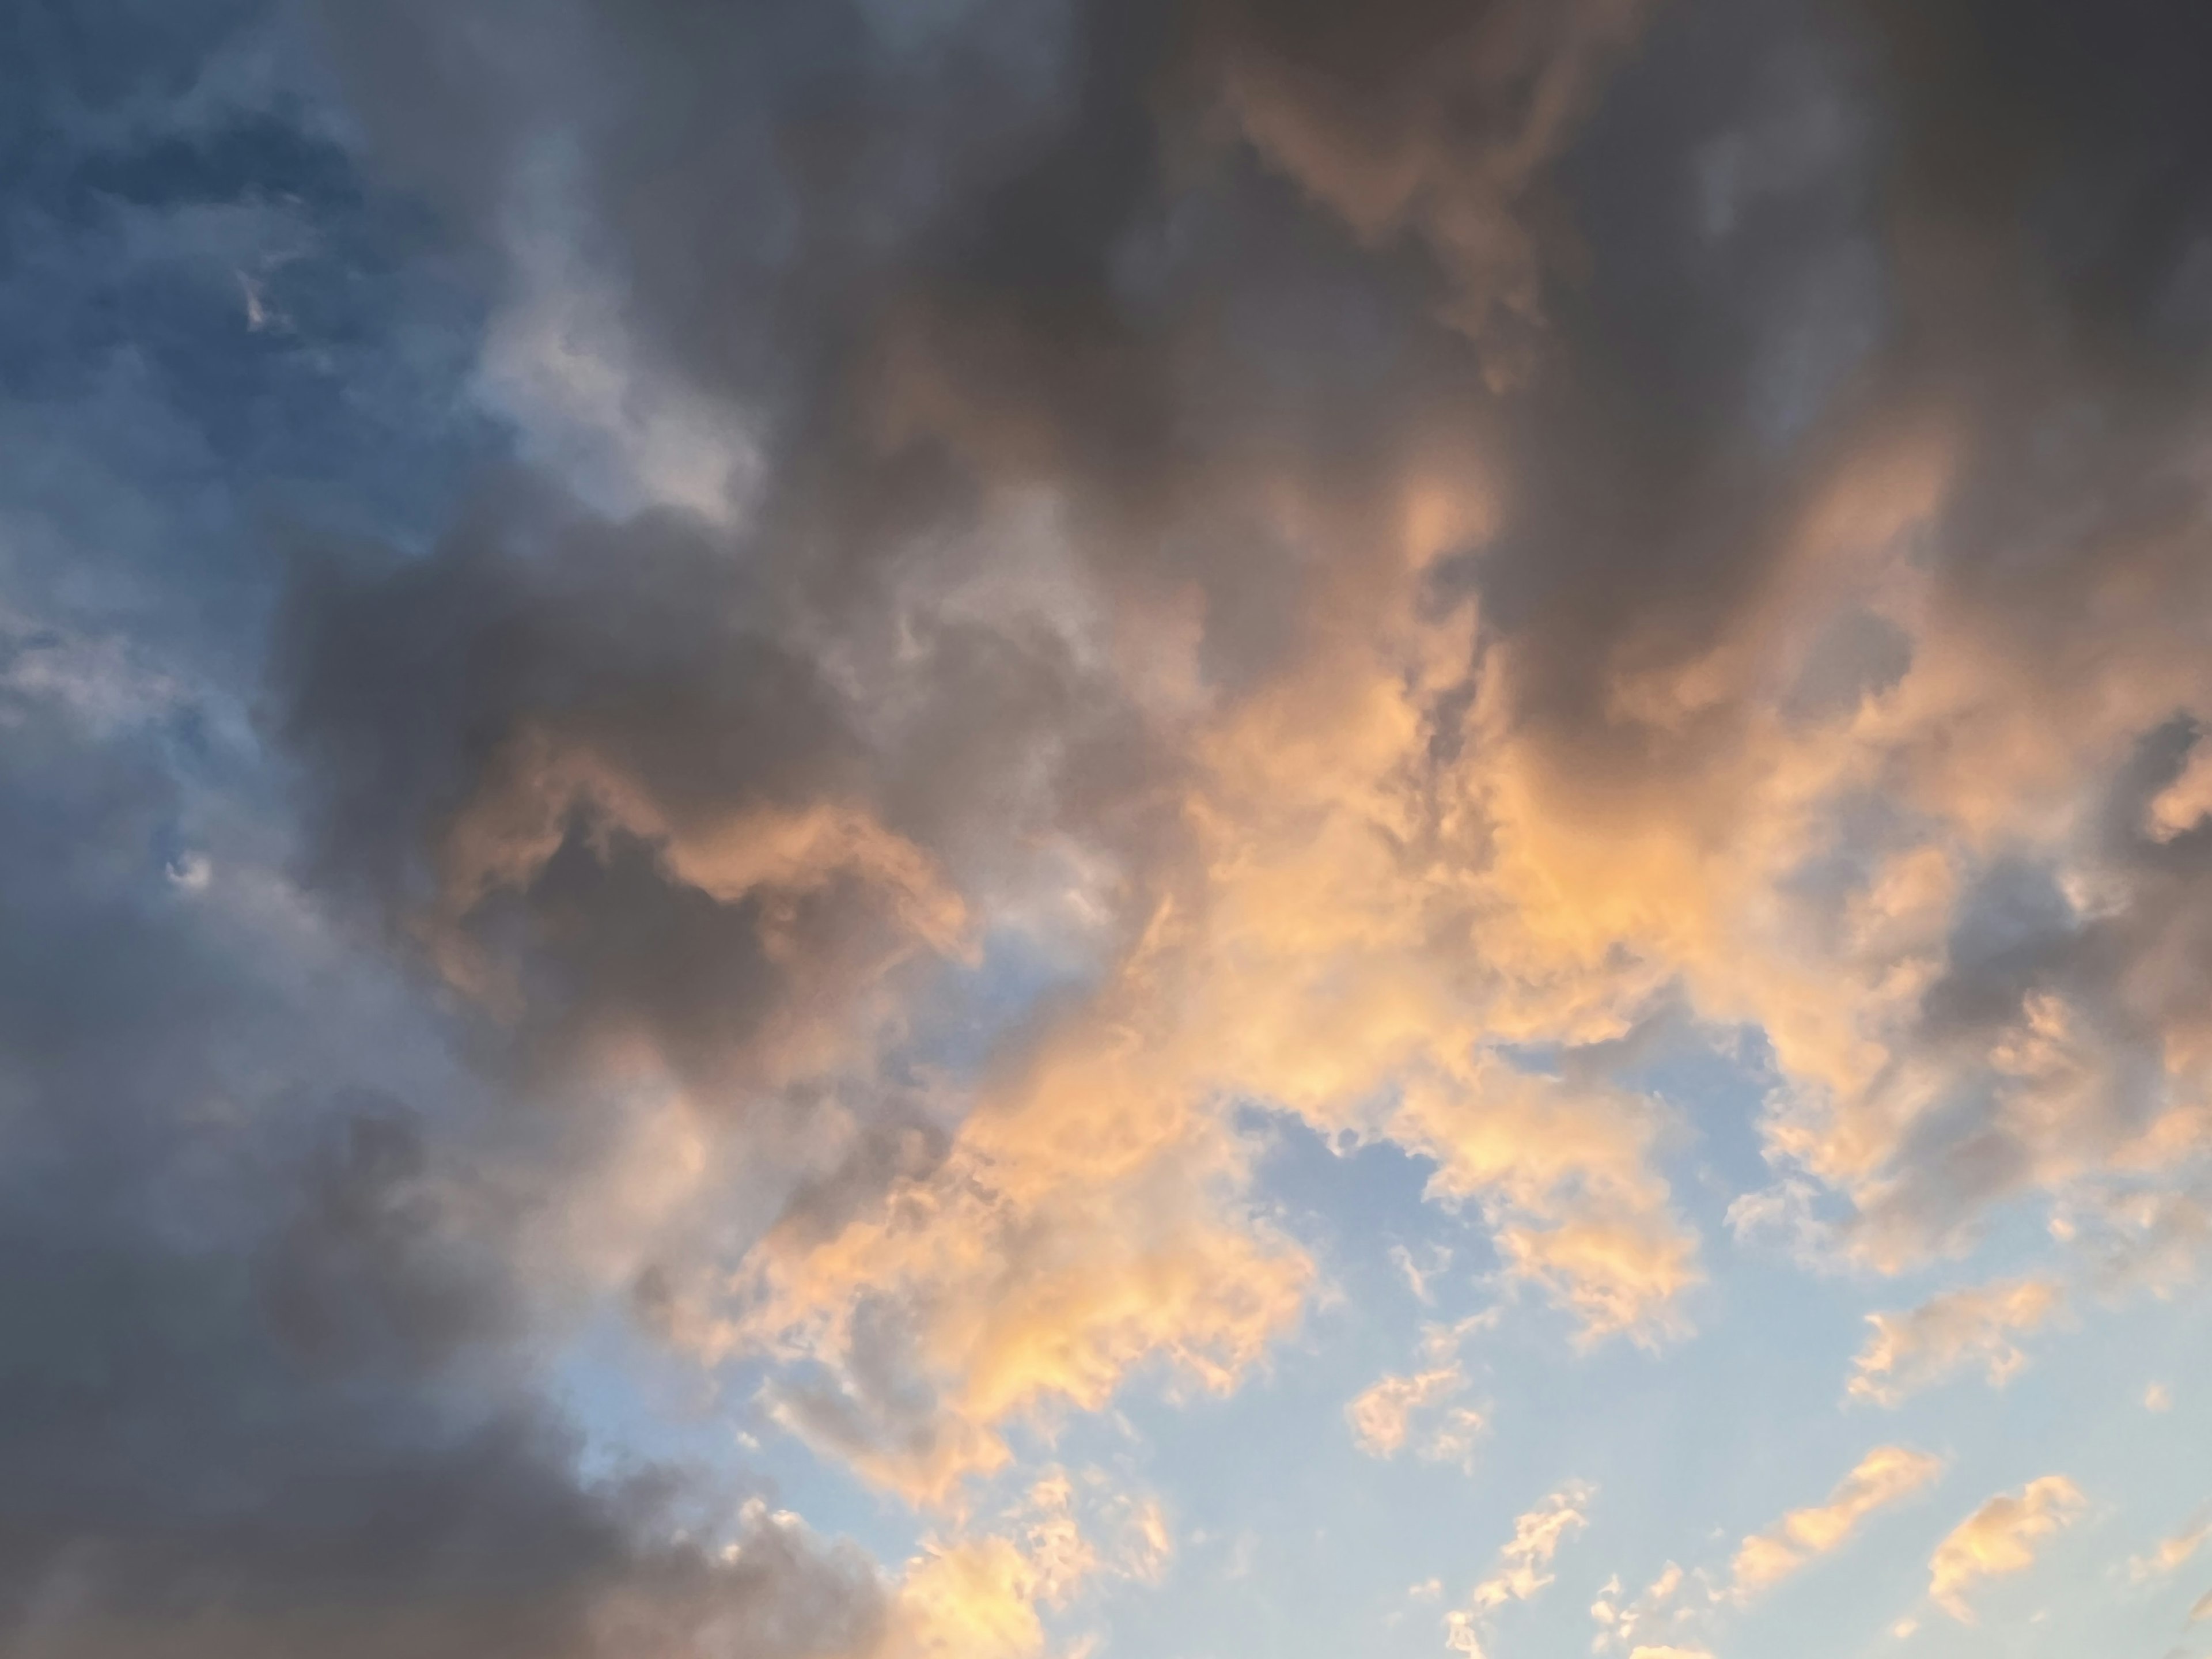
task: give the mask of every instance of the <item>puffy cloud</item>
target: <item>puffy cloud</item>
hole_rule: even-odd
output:
[[[971,1654],[994,1659],[1026,1659],[1047,1650],[1048,1639],[1043,1613],[1066,1611],[1099,1576],[1156,1583],[1166,1569],[1173,1547],[1158,1501],[1115,1492],[1099,1470],[1074,1478],[1055,1468],[1036,1480],[1002,1520],[1006,1530],[928,1540],[898,1582],[890,1611],[885,1659],[950,1659]]]
[[[951,1659],[951,1656],[973,1654],[982,1659],[1025,1659],[1043,1650],[1046,1636],[1033,1603],[1042,1587],[1037,1568],[1010,1540],[992,1537],[934,1548],[909,1568],[902,1586],[903,1633],[912,1652],[927,1659]]]
[[[1011,1415],[1103,1407],[1131,1370],[1155,1362],[1207,1389],[1225,1393],[1299,1316],[1311,1271],[1302,1252],[1221,1195],[1237,1172],[1242,1152],[1201,1121],[1174,1138],[1121,1139],[1142,1125],[1139,1094],[1117,1090],[1114,1060],[1093,1066],[1072,1055],[1048,1064],[1040,1104],[1018,1103],[972,1124],[939,1172],[895,1191],[883,1208],[820,1243],[769,1241],[747,1269],[740,1339],[827,1368],[826,1386],[779,1385],[772,1396],[780,1416],[811,1439],[849,1456],[868,1475],[925,1500],[942,1499],[964,1474],[1005,1462],[999,1426]]]
[[[1973,1623],[1975,1616],[1965,1596],[1984,1578],[2019,1573],[2033,1566],[2043,1540],[2072,1523],[2086,1510],[2086,1499],[2065,1477],[2052,1475],[2030,1481],[2020,1492],[1994,1496],[1946,1536],[1930,1559],[1930,1595],[1938,1606],[1960,1622]]]
[[[1407,0],[1355,24],[1216,0],[1164,13],[976,5],[911,27],[863,19],[802,78],[847,112],[833,144],[775,65],[773,22],[578,3],[520,60],[425,7],[331,18],[375,154],[450,205],[507,272],[486,369],[576,491],[617,517],[659,503],[709,549],[680,574],[641,516],[555,580],[416,571],[417,608],[372,583],[325,608],[294,724],[342,829],[331,862],[380,872],[449,966],[547,1032],[753,1087],[836,1055],[869,1073],[928,965],[1047,904],[1086,918],[1103,1021],[1131,1017],[1126,951],[1173,897],[1175,984],[1207,988],[1215,1053],[1164,1058],[1148,1087],[1257,1095],[1437,1159],[1439,1195],[1482,1206],[1512,1267],[1598,1335],[1678,1331],[1696,1252],[1650,1168],[1664,1116],[1601,1077],[1532,1078],[1493,1058],[1497,1043],[1585,1048],[1620,1038],[1668,998],[1711,1024],[1759,1025],[1781,1074],[1765,1132],[1775,1160],[1833,1202],[1836,1247],[1881,1267],[1953,1248],[2002,1199],[2125,1170],[2163,1181],[2197,1147],[2196,722],[2207,697],[2189,557],[2159,504],[2190,485],[2183,405],[2150,368],[2191,351],[2181,204],[2128,197],[2146,227],[2074,258],[2002,216],[2068,184],[2051,146],[1990,121],[2003,210],[1963,175],[1945,137],[1954,108],[2041,106],[2073,26],[2040,7],[2000,66],[1949,49],[1973,15],[1881,40],[1928,73],[1886,75],[1800,16],[1655,19],[1633,3],[1455,8]],[[2117,25],[2067,131],[2100,136],[2069,163],[2124,178],[2203,139],[2154,24]],[[676,987],[622,959],[628,886],[687,921]],[[1341,1062],[1228,1052],[1241,1022],[1275,1037],[1358,1026]],[[422,653],[416,714],[375,678],[396,633]],[[2046,465],[2047,430],[2083,408],[2104,423]],[[657,605],[592,581],[598,563],[638,573]],[[1474,352],[1426,349],[1442,315]],[[892,1164],[866,1133],[855,1167]]]
[[[2034,1331],[2062,1309],[2061,1287],[2045,1279],[2016,1279],[1944,1292],[1905,1312],[1869,1314],[1873,1334],[1855,1359],[1846,1390],[1850,1397],[1894,1407],[1909,1395],[1969,1368],[1980,1366],[1991,1386],[2002,1386],[2026,1364],[2026,1357],[2012,1340],[2013,1334]]]
[[[1771,1530],[1746,1537],[1733,1563],[1734,1593],[1739,1600],[1748,1598],[1802,1568],[1808,1561],[1840,1547],[1863,1521],[1875,1512],[1904,1500],[1940,1476],[1945,1466],[1942,1459],[1901,1447],[1884,1446],[1871,1450],[1832,1491],[1826,1504],[1790,1511]]]

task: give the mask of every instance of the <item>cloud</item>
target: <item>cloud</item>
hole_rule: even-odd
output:
[[[2086,1509],[2086,1500],[2070,1481],[2055,1474],[2030,1481],[2019,1493],[1994,1496],[1944,1538],[1930,1559],[1930,1597],[1959,1622],[1973,1623],[1975,1616],[1966,1595],[1985,1578],[2019,1573],[2033,1566],[2043,1540],[2071,1524]]]
[[[1746,1537],[1733,1563],[1734,1595],[1740,1600],[1747,1599],[1799,1570],[1810,1560],[1840,1547],[1871,1514],[1904,1500],[1936,1479],[1946,1468],[1942,1459],[1900,1447],[1883,1446],[1870,1451],[1836,1487],[1825,1504],[1791,1511],[1771,1530]]]
[[[1667,1650],[1662,1644],[1656,1647],[1641,1638],[1694,1618],[1714,1597],[1702,1571],[1693,1580],[1677,1565],[1671,1561],[1643,1592],[1632,1600],[1624,1598],[1618,1575],[1610,1580],[1589,1609],[1598,1630],[1593,1650],[1627,1648],[1632,1652]],[[1686,1589],[1698,1596],[1698,1604],[1693,1606],[1686,1595]]]
[[[934,1549],[910,1566],[904,1581],[902,1606],[911,1652],[933,1659],[962,1654],[975,1654],[981,1659],[1025,1659],[1043,1650],[1046,1635],[1032,1603],[1041,1587],[1036,1566],[1010,1540],[994,1537]]]
[[[827,1388],[778,1387],[770,1395],[785,1421],[884,1484],[936,1502],[965,1475],[1006,1461],[999,1425],[1012,1416],[1103,1407],[1130,1372],[1150,1363],[1212,1392],[1227,1393],[1299,1316],[1311,1272],[1304,1253],[1236,1205],[1242,1150],[1201,1118],[1152,1141],[1121,1139],[1143,1087],[1114,1057],[1078,1050],[1048,1059],[1018,1096],[972,1127],[937,1174],[894,1190],[888,1203],[822,1242],[772,1240],[757,1256],[743,1290],[740,1339],[828,1367]]]
[[[1875,1513],[1904,1502],[1940,1478],[1947,1466],[1942,1459],[1903,1447],[1883,1446],[1868,1452],[1820,1504],[1791,1511],[1768,1529],[1746,1536],[1736,1549],[1727,1574],[1717,1577],[1702,1569],[1691,1574],[1672,1563],[1634,1599],[1626,1598],[1616,1575],[1589,1608],[1597,1630],[1594,1650],[1642,1651],[1655,1647],[1651,1638],[1679,1638],[1708,1620],[1717,1609],[1745,1607],[1779,1582],[1845,1545]]]
[[[438,1148],[435,1123],[376,1091],[282,1081],[273,1098],[237,1091],[210,1031],[310,1075],[338,1061],[308,1013],[282,1031],[258,977],[313,966],[260,934],[261,961],[228,959],[206,920],[143,912],[71,963],[58,939],[45,945],[47,1014],[93,984],[105,986],[102,1018],[52,1036],[40,1092],[39,1173],[0,1192],[0,1228],[32,1272],[9,1293],[7,1322],[24,1345],[6,1371],[0,1626],[9,1644],[69,1655],[380,1654],[576,1655],[714,1652],[729,1644],[795,1659],[870,1653],[883,1620],[884,1592],[867,1559],[724,1485],[659,1468],[586,1474],[579,1435],[508,1358],[527,1308],[505,1262],[512,1236],[472,1170]],[[113,1002],[118,950],[163,969],[141,992],[170,1006]],[[106,1042],[106,1018],[121,1013],[135,1034],[127,1058]],[[170,1148],[179,1139],[197,1150],[180,1170]],[[190,998],[163,988],[198,980]]]
[[[863,1653],[881,1640],[1025,1654],[1097,1540],[1045,1513],[966,1528],[988,1478],[1133,1388],[1232,1393],[1299,1328],[1322,1269],[1271,1194],[1251,1115],[1405,1153],[1575,1344],[1668,1347],[1713,1288],[1670,1170],[1705,1126],[1647,1085],[1656,1047],[1759,1042],[1773,1188],[1730,1209],[1824,1261],[1887,1273],[1958,1255],[2003,1208],[2063,1199],[2116,1288],[2196,1270],[2212,1044],[2201,374],[2212,339],[2197,189],[2211,146],[2187,10],[1500,3],[655,4],[122,7],[0,66],[31,160],[9,181],[0,721],[8,1237],[29,1360],[0,1419],[0,1618],[54,1652]],[[740,1473],[624,1481],[547,1401],[549,1355],[611,1309],[747,1408],[930,1513],[902,1582],[765,1506]],[[2057,1304],[2040,1277],[1880,1315],[1849,1387],[1882,1404],[1974,1366],[2001,1382]],[[1352,1407],[1368,1443],[1464,1455],[1463,1370],[1425,1359]],[[1936,1591],[1952,1607],[2075,1498],[2045,1480],[1969,1521]],[[1831,1548],[1888,1489],[1866,1474],[1757,1538],[1746,1584]],[[1534,1510],[1452,1632],[1542,1587],[1584,1492]]]
[[[1500,1549],[1496,1569],[1471,1589],[1466,1606],[1446,1614],[1447,1648],[1480,1658],[1483,1651],[1482,1640],[1492,1613],[1508,1602],[1529,1601],[1554,1581],[1550,1568],[1564,1538],[1588,1524],[1584,1511],[1595,1490],[1586,1483],[1574,1481],[1546,1498],[1539,1505],[1516,1518],[1512,1539]]]
[[[1395,1456],[1412,1440],[1418,1455],[1429,1462],[1467,1462],[1488,1425],[1480,1411],[1448,1403],[1471,1386],[1457,1350],[1468,1331],[1494,1323],[1494,1311],[1480,1314],[1453,1326],[1434,1325],[1425,1328],[1422,1352],[1428,1369],[1382,1378],[1346,1406],[1346,1418],[1361,1449],[1380,1459]]]
[[[1412,1253],[1402,1244],[1392,1246],[1389,1255],[1390,1261],[1404,1277],[1415,1298],[1425,1305],[1433,1305],[1434,1295],[1431,1281],[1450,1267],[1452,1254],[1449,1249],[1437,1246],[1432,1255],[1432,1266],[1425,1268],[1417,1263]]]
[[[1634,40],[1645,8],[1639,0],[1589,0],[1561,8],[1507,4],[1474,16],[1433,3],[1402,5],[1368,27],[1227,0],[1198,7],[1197,38],[1245,140],[1370,243],[1407,228],[1416,230],[1454,279],[1447,317],[1486,347],[1486,368],[1502,385],[1525,375],[1529,337],[1542,319],[1543,249],[1527,210],[1546,166],[1565,144],[1610,67]],[[1513,115],[1494,130],[1470,129],[1449,118],[1452,106],[1470,100]]]
[[[774,1232],[745,1262],[688,1262],[680,1298],[706,1358],[763,1352],[812,1375],[771,1389],[781,1419],[885,1484],[932,1500],[1002,1456],[1004,1420],[1067,1405],[1091,1410],[1148,1364],[1227,1389],[1293,1323],[1309,1267],[1254,1217],[1228,1103],[1264,1100],[1323,1128],[1392,1138],[1437,1162],[1437,1195],[1492,1215],[1514,1269],[1574,1314],[1586,1336],[1673,1334],[1696,1251],[1649,1158],[1660,1123],[1651,1103],[1591,1081],[1567,1086],[1480,1056],[1485,1005],[1436,931],[1442,909],[1470,910],[1448,860],[1421,868],[1408,851],[1446,809],[1409,800],[1403,780],[1432,766],[1430,716],[1463,672],[1470,617],[1428,607],[1425,568],[1481,507],[1443,454],[1395,459],[1338,490],[1270,465],[1223,465],[1192,514],[1328,576],[1259,638],[1206,644],[1205,617],[1234,615],[1263,572],[1220,571],[1215,597],[1127,568],[1122,533],[1091,510],[1102,454],[1006,453],[1006,430],[1047,434],[1073,418],[1051,387],[945,373],[959,308],[921,307],[899,324],[894,386],[850,388],[963,483],[908,558],[850,523],[845,484],[776,468],[758,510],[762,537],[848,537],[870,579],[804,592],[723,549],[713,520],[652,514],[615,526],[524,491],[458,530],[429,562],[309,574],[287,629],[288,735],[318,784],[325,869],[356,885],[490,1021],[526,1082],[561,1075],[681,1090],[753,1165],[787,1164],[793,1189],[843,1193],[846,1211]],[[994,940],[1034,933],[1039,905],[1087,915],[1073,991],[996,1043],[988,1079],[889,1091],[912,1016]],[[847,1170],[819,1170],[803,1100],[842,1103]],[[1066,578],[1025,598],[1012,547],[1055,543]],[[404,695],[389,696],[381,666],[405,649],[418,665]],[[1378,547],[1364,529],[1376,512],[1401,526]],[[1088,891],[1069,890],[1070,866],[1101,872]],[[876,1286],[904,1285],[902,1323]]]
[[[1066,1612],[1101,1577],[1155,1583],[1165,1571],[1174,1547],[1158,1501],[1115,1492],[1103,1472],[1090,1469],[1076,1478],[1056,1468],[1044,1474],[1000,1520],[1005,1530],[927,1540],[894,1588],[884,1659],[950,1659],[971,1655],[994,1659],[1024,1659],[1047,1650],[1048,1637],[1044,1613]]]
[[[1376,1457],[1391,1457],[1406,1446],[1411,1418],[1417,1413],[1438,1405],[1468,1387],[1463,1370],[1454,1366],[1409,1375],[1384,1376],[1346,1407],[1346,1414],[1360,1449]]]
[[[1980,1366],[1991,1387],[2002,1387],[2026,1363],[2026,1356],[2010,1339],[2012,1334],[2036,1330],[2061,1310],[2063,1292],[2058,1285],[2045,1279],[2016,1279],[1944,1292],[1904,1313],[1869,1315],[1873,1334],[1854,1360],[1847,1395],[1889,1407],[1966,1369]]]
[[[1439,1197],[1482,1206],[1515,1271],[1598,1335],[1658,1341],[1682,1328],[1696,1250],[1650,1164],[1665,1116],[1607,1078],[1533,1081],[1467,1056],[1489,1043],[1581,1048],[1616,1040],[1668,998],[1712,1027],[1759,1026],[1778,1069],[1767,1149],[1831,1206],[1836,1250],[1886,1269],[1959,1247],[1994,1203],[2128,1167],[2172,1172],[2194,1144],[2197,720],[2212,701],[2185,629],[2194,570],[2160,514],[2190,440],[2152,365],[2193,350],[2182,206],[2149,201],[2084,264],[2005,226],[1944,139],[1954,109],[2042,107],[2039,87],[2084,55],[2039,11],[2001,67],[1875,17],[1870,38],[1730,12],[1679,23],[1639,4],[1393,6],[1356,26],[1212,0],[1165,15],[976,5],[926,26],[862,21],[802,79],[845,111],[835,143],[782,79],[771,23],[578,4],[520,60],[425,8],[329,19],[372,155],[444,204],[501,273],[485,361],[540,469],[611,518],[533,595],[534,562],[447,550],[416,611],[373,581],[331,599],[313,657],[381,604],[424,649],[423,717],[381,702],[373,629],[349,666],[291,678],[297,739],[340,834],[328,863],[372,878],[482,988],[538,993],[522,1026],[752,1083],[834,1050],[863,1074],[933,962],[1047,902],[1091,919],[1080,955],[1128,1013],[1125,950],[1175,897],[1176,969],[1225,1022],[1324,1025],[1323,986],[1372,985],[1338,1023],[1374,1028],[1322,1089],[1245,1052],[1161,1066],[1162,1088],[1243,1090],[1437,1159]],[[2202,141],[2159,24],[2118,25],[2065,131],[2103,135],[2066,163],[2122,177]],[[647,896],[691,919],[684,979],[749,1012],[737,1041],[621,956],[619,917]],[[1996,118],[1984,124],[2009,204],[2067,189],[2056,148]],[[2106,410],[2061,473],[2039,459],[2050,420]],[[1954,237],[1987,279],[1967,304],[1922,252]],[[1499,1121],[1573,1125],[1564,1164]],[[511,505],[484,510],[480,539],[548,534]],[[639,573],[658,605],[592,583],[599,562]],[[733,836],[806,850],[728,869]],[[1681,214],[1629,207],[1691,179]],[[420,623],[441,604],[457,617],[443,648]],[[688,574],[653,543],[700,543]]]
[[[2212,1531],[2212,1521],[2200,1516],[2181,1530],[2161,1540],[2149,1554],[2130,1559],[2126,1571],[2131,1583],[2141,1583],[2169,1575],[2188,1562]]]

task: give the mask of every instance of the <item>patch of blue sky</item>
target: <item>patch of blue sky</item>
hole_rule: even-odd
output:
[[[2068,1364],[2045,1368],[2042,1347],[2010,1388],[1993,1393],[1978,1373],[1936,1386],[1893,1412],[1844,1399],[1868,1310],[1917,1300],[1910,1284],[1847,1276],[1814,1279],[1769,1249],[1734,1247],[1721,1223],[1741,1181],[1764,1174],[1754,1127],[1768,1073],[1755,1039],[1717,1049],[1686,1038],[1620,1078],[1674,1104],[1698,1130],[1682,1158],[1711,1178],[1679,1183],[1705,1237],[1709,1291],[1694,1301],[1695,1331],[1651,1352],[1620,1340],[1582,1352],[1565,1318],[1523,1296],[1498,1323],[1464,1340],[1465,1402],[1489,1419],[1467,1464],[1362,1454],[1345,1419],[1346,1404],[1383,1374],[1419,1370],[1421,1328],[1463,1317],[1498,1295],[1478,1221],[1423,1200],[1429,1165],[1386,1145],[1338,1150],[1295,1121],[1267,1116],[1264,1191],[1321,1259],[1332,1289],[1256,1377],[1224,1401],[1134,1389],[1123,1400],[1185,1542],[1184,1559],[1158,1595],[1118,1606],[1112,1632],[1118,1650],[1167,1654],[1436,1653],[1443,1644],[1442,1616],[1490,1566],[1519,1515],[1573,1480],[1594,1484],[1587,1527],[1560,1549],[1554,1585],[1498,1614],[1495,1652],[1580,1651],[1593,1638],[1589,1603],[1616,1572],[1632,1595],[1674,1560],[1724,1585],[1741,1540],[1826,1497],[1874,1445],[1898,1443],[1947,1457],[1951,1468],[1932,1492],[1870,1517],[1853,1540],[1756,1600],[1746,1613],[1719,1608],[1685,1633],[1725,1654],[1846,1656],[1878,1650],[1900,1618],[1917,1616],[1928,1652],[1965,1654],[1947,1616],[1925,1608],[1928,1556],[1943,1534],[1986,1498],[2045,1474],[2077,1468],[2087,1492],[2106,1462],[2139,1460],[2144,1376],[2112,1380],[2110,1364],[2067,1350]],[[2093,1315],[2116,1326],[2108,1355],[2172,1328],[2142,1309]],[[1423,1304],[1389,1249],[1454,1254]],[[2052,1571],[2087,1573],[2107,1557],[2071,1534],[2051,1551]],[[2057,1624],[2027,1625],[2036,1654],[2068,1652]],[[2166,1508],[2186,1515],[2194,1470],[2166,1481]],[[1991,1239],[1996,1264],[2033,1254],[2032,1240]],[[2027,1593],[2002,1579],[1990,1587],[1994,1607]],[[2111,1490],[2142,1490],[2142,1476],[2114,1470]],[[2167,1352],[2164,1369],[2184,1371],[2202,1356]],[[1408,1592],[1440,1580],[1433,1598]]]

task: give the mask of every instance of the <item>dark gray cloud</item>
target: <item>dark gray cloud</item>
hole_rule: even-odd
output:
[[[20,1654],[829,1654],[865,1650],[880,1613],[872,1569],[761,1516],[717,1516],[732,1496],[683,1489],[652,1470],[592,1485],[578,1475],[579,1443],[523,1372],[511,1243],[451,1149],[459,1101],[441,1099],[442,1123],[346,1079],[356,1064],[312,1037],[317,1018],[287,976],[315,967],[265,933],[246,959],[202,912],[234,891],[222,875],[194,893],[161,856],[160,827],[173,793],[143,737],[91,746],[46,709],[18,710],[8,728],[0,1023],[8,1062],[0,1240],[9,1261],[0,1322],[0,1645]],[[744,1547],[726,1559],[705,1540],[729,1533]]]
[[[3,26],[11,141],[4,192],[5,541],[0,557],[0,1650],[26,1655],[838,1655],[873,1647],[884,1611],[872,1566],[723,1490],[650,1468],[587,1476],[583,1441],[533,1376],[535,1298],[515,1277],[518,1159],[408,980],[287,878],[299,841],[250,715],[263,695],[260,642],[279,604],[288,517],[410,538],[488,444],[458,399],[474,303],[445,282],[422,210],[377,191],[333,137],[295,20],[257,6],[14,8]]]

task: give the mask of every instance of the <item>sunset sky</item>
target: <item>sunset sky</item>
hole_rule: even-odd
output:
[[[0,1659],[2203,1659],[2212,1650],[2212,7],[2171,0],[18,0],[0,5]]]

